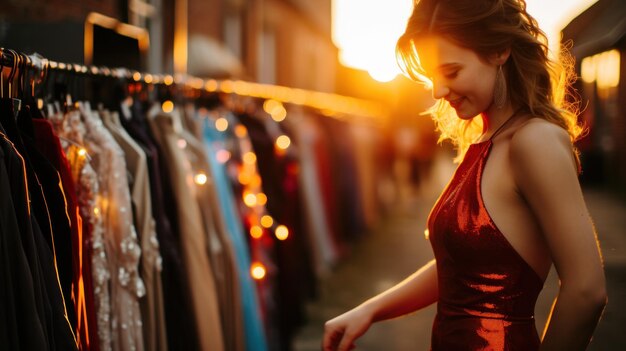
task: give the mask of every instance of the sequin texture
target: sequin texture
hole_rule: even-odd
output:
[[[430,241],[437,261],[439,296],[436,318],[433,327],[431,346],[433,351],[442,350],[492,350],[497,351],[522,350],[527,351],[538,350],[540,342],[535,325],[534,314],[535,304],[544,282],[510,244],[495,224],[485,208],[481,194],[481,179],[485,164],[492,146],[492,140],[471,145],[449,184],[433,208],[429,220]]]

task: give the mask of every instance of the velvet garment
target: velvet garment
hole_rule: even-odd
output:
[[[488,140],[480,143],[471,145],[449,184],[440,197],[432,211],[429,221],[430,240],[436,258],[439,289],[437,314],[433,326],[431,345],[433,351],[444,350],[461,350],[527,351],[538,350],[540,342],[534,322],[534,306],[544,282],[510,244],[495,224],[485,207],[481,193],[482,174],[493,143]]]

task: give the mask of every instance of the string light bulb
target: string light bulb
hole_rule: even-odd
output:
[[[244,194],[243,200],[244,198],[244,203],[249,207],[253,207],[257,205],[257,197],[255,194],[249,193],[248,194]]]
[[[250,232],[251,237],[252,237],[255,239],[260,239],[263,235],[263,229],[260,227],[255,225],[251,227]]]
[[[257,161],[257,157],[255,153],[252,152],[248,152],[243,155],[243,162],[249,165],[254,165],[256,162]]]
[[[203,172],[200,172],[194,176],[194,182],[198,185],[204,185],[207,183],[208,179],[207,175]]]
[[[276,228],[275,233],[276,238],[282,241],[286,240],[289,236],[289,231],[287,227],[283,225],[280,225]]]
[[[164,103],[163,101],[162,108],[163,112],[168,113],[172,112],[174,108],[174,104],[172,101],[168,100],[167,99]]]
[[[215,121],[215,127],[218,131],[223,132],[227,130],[229,125],[228,119],[221,117]]]
[[[260,206],[264,206],[267,202],[267,195],[263,193],[258,193],[256,197],[256,203]]]
[[[273,225],[274,221],[272,217],[268,215],[264,215],[261,219],[261,225],[266,228],[270,228]]]
[[[291,141],[289,137],[285,135],[280,135],[276,140],[276,146],[281,150],[285,150],[290,147]]]
[[[255,280],[261,280],[265,277],[267,272],[265,267],[262,263],[258,262],[256,262],[252,264],[250,269],[251,275]]]

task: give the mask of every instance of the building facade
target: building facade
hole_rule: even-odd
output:
[[[336,88],[335,78],[338,65],[337,50],[331,39],[331,0],[312,1],[296,0],[170,0],[92,0],[84,1],[54,0],[50,1],[36,0],[27,1],[3,0],[0,15],[0,43],[5,47],[28,53],[37,52],[54,61],[85,63],[85,22],[92,11],[142,29],[149,34],[149,45],[140,67],[134,68],[154,73],[187,73],[205,78],[233,77],[258,82],[333,93]]]
[[[619,0],[600,0],[567,25],[563,30],[563,41],[572,41],[573,45],[571,51],[576,60],[576,69],[580,79],[576,86],[582,101],[581,107],[582,111],[581,117],[588,128],[588,134],[578,143],[582,154],[583,168],[582,180],[587,183],[605,186],[626,196],[626,107],[624,103],[626,96],[626,2]]]

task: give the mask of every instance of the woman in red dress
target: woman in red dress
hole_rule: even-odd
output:
[[[398,41],[397,52],[402,67],[411,78],[428,83],[438,104],[430,111],[443,137],[450,139],[458,147],[460,163],[453,177],[433,208],[428,220],[428,231],[435,258],[401,283],[326,323],[323,349],[344,351],[354,348],[354,342],[375,322],[398,317],[437,303],[437,314],[433,324],[431,347],[432,351],[493,350],[583,350],[587,347],[607,300],[602,262],[595,232],[578,182],[579,162],[573,143],[581,133],[574,106],[565,104],[564,97],[571,75],[571,62],[550,60],[545,36],[527,11],[525,0],[416,0],[405,33]],[[553,263],[560,279],[560,289],[542,337],[537,332],[533,316],[536,300]]]

